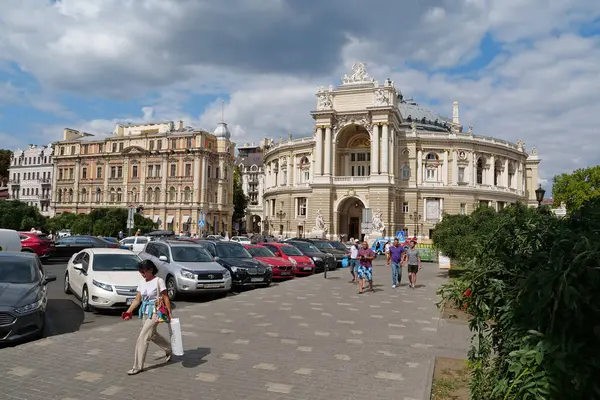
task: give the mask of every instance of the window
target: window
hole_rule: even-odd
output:
[[[186,164],[185,165],[185,175],[186,177],[190,177],[192,174],[192,164],[188,163]]]
[[[171,149],[175,150],[176,148],[177,150],[177,139],[171,139]]]
[[[153,201],[152,196],[153,198],[153,190],[152,188],[148,188],[147,190],[146,197],[146,202],[150,202],[149,203]]]
[[[120,143],[119,144],[119,151],[122,152],[124,148],[124,143],[122,142]]]
[[[59,169],[59,175],[58,179],[61,180],[63,179],[63,169]]]
[[[206,178],[211,178],[211,166],[208,166],[207,169],[207,174]]]
[[[116,178],[116,167],[112,166],[114,167],[110,167],[111,174],[110,177],[112,178]]]
[[[162,146],[162,139],[161,141],[160,139],[156,141],[156,144],[157,150],[161,150]]]
[[[138,178],[138,167],[137,165],[133,165],[132,168],[132,178]]]
[[[117,176],[118,178],[122,178],[123,177],[122,173],[123,175],[123,168],[122,166],[118,166],[117,169]]]
[[[82,179],[87,179],[87,169],[88,168],[84,167],[82,169]]]
[[[403,202],[402,207],[402,212],[405,213],[409,213],[409,202]]]
[[[136,188],[133,188],[131,192],[132,202],[134,203],[138,203],[138,193]]]
[[[215,178],[218,179],[220,178],[220,169],[221,168],[217,167],[215,169]]]
[[[116,192],[114,188],[113,187],[110,191],[110,202],[113,203],[115,202],[116,198]]]
[[[426,172],[426,175],[425,180],[428,181],[436,181],[437,171],[437,169],[435,168],[427,168],[425,172]]]
[[[95,202],[100,204],[101,200],[102,193],[100,188],[97,188],[95,194]]]
[[[89,145],[88,144],[84,144],[83,147],[83,154],[88,154],[89,149]]]
[[[476,183],[479,184],[483,184],[484,180],[483,175],[484,177],[484,169],[485,161],[482,157],[477,160],[476,167]]]
[[[60,155],[63,156],[64,156],[65,150],[65,148],[64,147],[60,147]]]
[[[441,214],[440,205],[440,199],[434,199],[428,198],[430,199],[426,199],[425,206],[426,216],[426,220],[429,221],[439,221],[440,219]]]
[[[460,215],[465,215],[466,213],[466,203],[462,203],[461,202],[459,211]]]
[[[189,187],[185,187],[184,192],[184,201],[185,203],[189,203],[191,200],[191,189]]]
[[[154,140],[150,140],[149,143],[149,149],[150,151],[154,150]]]
[[[176,192],[174,187],[171,187],[169,190],[169,202],[174,203],[176,200]]]
[[[82,189],[81,194],[81,202],[86,203],[87,201],[87,191],[86,189]]]
[[[69,189],[68,195],[68,199],[71,204],[73,201],[73,189]]]
[[[297,201],[297,215],[300,216],[306,216],[307,206],[307,198],[298,198]]]
[[[193,147],[193,138],[189,137],[187,138],[186,139],[186,146],[189,150],[190,149]]]
[[[69,179],[74,179],[74,170],[75,169],[71,168],[69,170]]]
[[[102,179],[102,168],[100,165],[98,168],[97,166],[96,175],[96,179]]]
[[[458,170],[458,182],[461,183],[465,183],[465,167],[459,167]]]
[[[171,177],[175,177],[176,176],[176,172],[177,168],[176,164],[171,164],[170,167],[170,175]]]
[[[370,175],[370,152],[366,151],[361,152],[354,152],[350,154],[350,172],[351,176],[366,176]]]
[[[117,199],[116,199],[118,203],[122,202],[123,198],[122,200],[122,189],[118,188],[120,189],[117,189]]]
[[[154,193],[154,197],[153,195],[154,202],[160,202],[160,190],[159,188],[155,188]]]
[[[502,170],[503,170],[502,166],[502,162],[499,160],[497,160],[494,165],[494,186],[498,186],[500,182],[500,186],[504,186],[503,185],[501,181]]]
[[[151,165],[148,165],[147,170],[147,177],[153,177],[154,168],[153,167],[155,166]]]
[[[437,161],[438,159],[438,158],[437,154],[433,153],[428,153],[426,157],[426,160],[429,161]]]
[[[409,165],[406,164],[402,166],[402,180],[409,180],[410,178],[410,169]]]
[[[162,174],[161,173],[161,165],[155,165],[155,176],[160,178]]]
[[[115,153],[117,152],[117,143],[112,143],[112,152]]]
[[[70,150],[70,154],[73,155],[77,154],[76,153],[76,148],[75,146],[71,146]]]
[[[103,152],[103,144],[99,144],[98,147],[98,152],[101,153]]]

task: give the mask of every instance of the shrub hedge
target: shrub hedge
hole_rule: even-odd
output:
[[[467,216],[446,216],[437,226],[433,236],[435,247],[467,267],[462,275],[440,288],[441,305],[452,302],[466,309],[472,317],[469,323],[473,336],[469,356],[472,377],[470,390],[472,399],[536,399],[579,400],[600,399],[600,200],[587,202],[575,215],[560,219],[548,213],[520,205],[509,207],[499,212],[484,207]]]

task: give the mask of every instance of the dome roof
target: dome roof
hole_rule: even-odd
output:
[[[449,131],[451,126],[452,120],[448,118],[437,115],[432,111],[421,106],[411,98],[402,98],[398,105],[399,110],[403,120],[408,123],[416,122],[419,125],[427,126],[427,129],[445,131]]]
[[[222,139],[230,139],[231,135],[229,131],[225,122],[222,121],[218,123],[216,128],[213,133],[217,138]]]

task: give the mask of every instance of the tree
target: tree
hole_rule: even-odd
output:
[[[233,222],[238,222],[244,219],[246,214],[246,210],[249,202],[248,196],[245,195],[243,191],[240,171],[238,166],[234,167],[233,180],[233,203],[234,207],[233,218]]]
[[[600,165],[596,166],[577,170],[570,174],[564,174],[558,175],[553,178],[553,193],[554,205],[559,206],[563,201],[570,212],[580,209],[584,202],[600,196]]]
[[[13,154],[11,150],[1,149],[0,150],[0,183],[4,181],[9,179],[8,172],[8,170],[10,166],[11,159]]]
[[[122,208],[103,208],[93,210],[88,214],[82,214],[64,213],[51,218],[48,222],[48,227],[55,232],[64,229],[70,229],[72,234],[89,234],[97,236],[116,237],[119,231],[126,231],[126,227],[128,214],[128,209]],[[147,232],[153,230],[156,226],[152,220],[136,213],[134,217],[134,230],[138,229],[142,232]]]
[[[11,201],[0,201],[0,227],[6,229],[10,229],[26,231],[30,230],[31,228],[42,229],[46,228],[46,219],[42,216],[37,208],[18,201],[15,200]]]

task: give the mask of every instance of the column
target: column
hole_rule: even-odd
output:
[[[200,184],[201,184],[200,201],[201,205],[202,204],[206,202],[207,194],[207,184],[208,180],[207,171],[207,154],[203,154],[202,157],[202,168]],[[204,210],[205,212],[208,210]]]
[[[122,202],[124,202],[128,207],[129,203],[129,199],[128,192],[129,188],[130,188],[128,184],[129,174],[129,168],[130,160],[127,158],[125,158],[123,164],[123,172],[122,191],[123,189],[122,196]]]
[[[448,186],[448,153],[447,149],[444,153],[443,157],[442,176],[442,182],[444,186]]]
[[[109,200],[109,194],[108,183],[110,172],[110,166],[108,162],[105,163],[104,174],[104,180],[103,199],[102,198],[103,203],[107,203]]]
[[[324,169],[324,175],[331,176],[332,168],[331,170],[332,164],[331,165],[332,157],[332,136],[331,127],[327,126],[325,130],[325,138]]]
[[[57,186],[58,168],[59,164],[55,162],[52,170],[52,174],[51,179],[52,177],[51,196],[51,200],[52,202],[51,207],[55,205],[56,205],[57,199]],[[13,199],[17,198],[18,196],[13,195]],[[12,189],[14,192],[14,187]]]
[[[380,153],[379,146],[379,128],[378,124],[373,126],[371,153],[371,175],[379,175],[379,157]]]
[[[74,202],[77,203],[79,202],[79,187],[80,173],[81,165],[80,161],[76,161],[75,168],[75,174],[74,179],[75,177],[74,184]]]
[[[389,172],[389,144],[390,140],[389,135],[389,128],[387,124],[382,125],[382,140],[381,138],[382,145],[381,156],[382,154],[381,167],[381,174],[386,176]]]
[[[452,157],[453,157],[452,166],[452,183],[453,185],[457,185],[458,181],[458,166],[457,162],[458,152],[455,150],[453,150]],[[466,175],[463,179],[467,179]]]
[[[296,180],[296,157],[293,153],[290,158],[290,162],[291,168],[288,168],[288,186],[295,186]]]
[[[199,157],[197,153],[194,158],[193,165],[193,175],[192,194],[192,198],[191,200],[193,204],[198,204],[200,201],[200,186],[202,181],[204,180],[201,174],[200,169],[201,166]]]
[[[488,180],[486,183],[484,180],[484,184],[487,184],[491,186],[494,186],[495,168],[495,159],[493,155],[491,155],[488,160],[489,164],[488,174],[487,175]]]
[[[162,203],[166,203],[168,199],[167,177],[169,172],[168,169],[168,161],[166,157],[164,157],[162,161],[161,172],[161,201]]]
[[[417,152],[417,171],[415,171],[417,178],[417,185],[421,185],[423,177],[422,160],[422,150],[419,149]]]
[[[502,176],[503,186],[508,189],[509,189],[509,161],[510,160],[506,159],[504,161],[504,170]]]
[[[470,185],[475,185],[476,183],[476,172],[475,157],[476,157],[475,153],[471,152],[469,156],[468,174],[469,174],[468,178],[467,178]]]
[[[345,169],[344,176],[351,176],[350,159],[351,156],[349,152],[344,155]]]
[[[147,170],[147,158],[145,157],[141,159],[140,168],[138,172],[140,178],[139,201],[139,202],[143,204],[149,201],[150,200],[146,198],[146,190],[145,185]]]
[[[397,150],[397,134],[392,126],[390,129],[390,135],[389,160],[390,166],[389,168],[390,172],[394,177],[395,180],[398,175],[396,158]]]
[[[323,130],[321,127],[317,127],[316,136],[315,167],[315,171],[314,176],[321,176],[323,173],[323,167],[322,163],[323,159]]]

